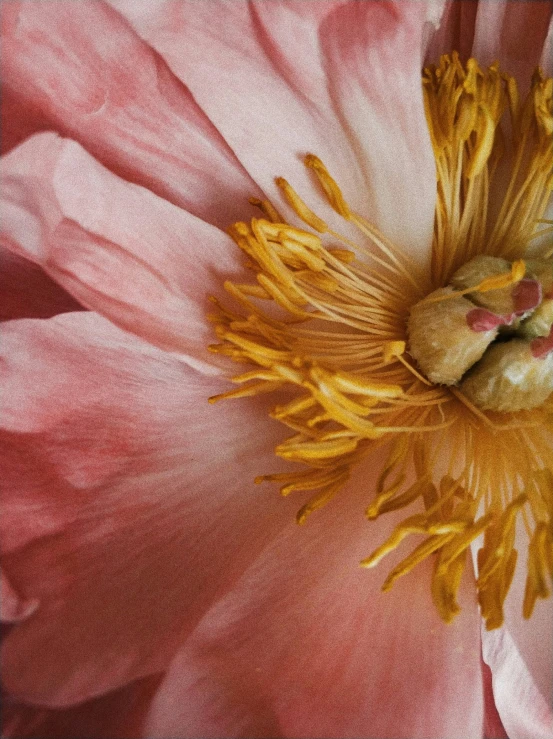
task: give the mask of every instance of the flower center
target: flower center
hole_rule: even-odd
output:
[[[483,255],[474,258],[454,273],[448,286],[435,291],[411,308],[408,326],[410,353],[415,358],[426,377],[434,383],[457,386],[465,397],[480,409],[502,412],[529,410],[541,405],[553,391],[553,262],[543,259],[521,260],[511,263],[502,258]]]
[[[553,81],[535,73],[527,99],[520,103],[515,81],[492,66],[484,71],[471,59],[464,68],[455,53],[424,72],[423,85],[428,123],[436,160],[437,190],[431,273],[426,274],[371,224],[350,208],[337,184],[318,158],[309,154],[305,160],[333,209],[359,231],[356,241],[331,229],[281,177],[276,181],[288,203],[307,229],[289,224],[268,201],[253,200],[265,217],[232,226],[229,233],[246,257],[246,266],[255,274],[256,284],[224,284],[238,307],[230,311],[213,298],[218,311],[211,317],[220,342],[210,349],[250,368],[231,379],[239,387],[209,400],[278,392],[278,403],[269,414],[293,432],[274,449],[277,456],[301,468],[255,479],[279,483],[282,495],[307,491],[311,496],[298,512],[298,524],[328,503],[346,484],[354,468],[372,453],[385,454],[374,497],[365,513],[370,520],[391,511],[418,506],[361,565],[371,568],[409,536],[423,538],[390,573],[382,587],[385,591],[427,557],[433,555],[432,597],[442,618],[448,622],[459,612],[456,596],[470,544],[483,535],[476,586],[480,605],[488,629],[502,625],[503,605],[516,566],[515,530],[523,525],[529,538],[528,567],[523,613],[529,618],[537,598],[549,596],[553,564],[553,456],[551,437],[553,412],[552,251],[541,243],[553,229],[543,217],[553,184]],[[511,172],[496,213],[490,198],[501,163]],[[511,116],[511,137],[508,142],[499,124],[507,105]]]

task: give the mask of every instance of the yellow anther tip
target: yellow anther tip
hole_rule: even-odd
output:
[[[366,509],[365,514],[366,518],[370,520],[375,520],[378,516],[379,512],[378,507],[373,504]]]
[[[512,265],[512,271],[511,276],[513,281],[517,282],[524,278],[526,271],[526,265],[524,259],[516,260]]]
[[[306,521],[308,516],[311,511],[303,508],[302,507],[296,516],[296,524],[300,526],[304,525]]]
[[[370,557],[364,559],[359,562],[359,565],[361,568],[368,569],[374,568],[378,562],[378,561]]]
[[[383,344],[383,358],[385,363],[390,363],[394,359],[404,354],[406,349],[406,341],[391,341]]]
[[[310,153],[305,156],[304,161],[305,166],[312,168],[320,168],[324,170],[326,169],[323,164],[320,158],[315,155]]]

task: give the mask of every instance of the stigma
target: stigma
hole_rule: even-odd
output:
[[[271,202],[252,199],[261,216],[228,228],[255,281],[224,284],[235,305],[230,308],[214,299],[215,311],[211,316],[219,342],[209,349],[244,366],[232,379],[235,387],[209,401],[278,392],[278,402],[268,414],[289,429],[289,436],[275,447],[275,455],[298,466],[296,471],[257,476],[256,482],[278,482],[281,494],[305,496],[296,520],[300,524],[346,489],[352,470],[376,452],[386,457],[365,514],[369,521],[392,511],[405,510],[405,518],[360,565],[372,569],[403,542],[417,536],[418,544],[384,579],[384,591],[428,557],[434,562],[430,591],[440,616],[449,623],[459,612],[457,594],[471,545],[478,543],[476,587],[482,615],[489,630],[503,624],[504,603],[517,565],[516,528],[526,531],[528,554],[523,614],[530,617],[537,599],[550,596],[553,573],[553,249],[549,240],[553,224],[543,218],[553,185],[553,81],[535,72],[526,100],[520,100],[516,81],[493,65],[483,70],[472,58],[463,66],[455,52],[424,70],[422,81],[429,132],[436,161],[437,192],[431,267],[428,275],[380,231],[350,207],[339,186],[320,159],[310,153],[304,160],[331,208],[349,223],[346,235],[331,228],[281,176],[276,181],[297,222],[289,223]],[[499,164],[511,174],[499,189],[502,199],[495,213],[489,204]],[[502,124],[509,117],[510,145]]]

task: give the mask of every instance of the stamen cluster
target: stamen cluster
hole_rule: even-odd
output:
[[[358,243],[331,229],[282,178],[276,180],[289,204],[309,230],[288,224],[270,202],[254,200],[264,217],[232,226],[229,233],[244,254],[255,284],[224,283],[237,308],[230,310],[218,303],[212,319],[220,342],[210,349],[250,368],[232,379],[238,387],[211,400],[277,392],[279,401],[270,414],[293,432],[274,450],[284,461],[302,464],[298,470],[256,478],[280,483],[282,495],[307,490],[311,496],[298,512],[298,523],[304,523],[310,513],[328,503],[345,485],[353,468],[374,451],[387,455],[366,515],[370,520],[394,510],[417,506],[392,533],[387,541],[360,564],[370,568],[412,534],[423,540],[389,573],[384,590],[430,555],[435,554],[432,595],[441,616],[448,622],[459,612],[456,596],[470,544],[483,535],[478,557],[478,597],[488,629],[503,622],[503,604],[516,567],[515,528],[522,523],[530,539],[524,615],[529,616],[538,597],[548,597],[553,569],[553,455],[551,441],[553,403],[550,396],[537,408],[503,413],[476,406],[456,383],[432,376],[412,346],[407,327],[416,305],[426,305],[431,314],[453,300],[427,301],[434,290],[464,291],[462,284],[447,288],[467,262],[484,255],[509,261],[510,268],[499,275],[509,289],[520,282],[531,257],[547,261],[551,255],[540,244],[552,227],[537,229],[551,192],[553,177],[552,80],[536,72],[527,98],[520,103],[515,81],[493,65],[484,71],[471,59],[464,68],[455,53],[424,71],[423,90],[437,170],[437,197],[431,275],[425,275],[378,230],[350,208],[338,186],[319,159],[309,154],[306,160],[333,209],[360,231]],[[501,160],[510,162],[511,173],[497,217],[490,212],[489,194]],[[507,139],[499,123],[507,107],[511,118],[511,136]],[[476,292],[484,296],[491,283],[498,275],[489,275],[477,282]]]

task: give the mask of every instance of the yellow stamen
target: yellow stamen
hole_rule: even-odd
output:
[[[340,189],[335,181],[330,175],[327,169],[319,158],[309,153],[305,159],[305,164],[314,171],[331,205],[338,214],[348,220],[352,217],[349,207],[346,202]]]
[[[483,280],[478,284],[469,288],[462,290],[458,290],[451,293],[426,298],[423,302],[439,302],[460,297],[471,293],[478,292],[483,293],[508,287],[517,283],[524,277],[526,269],[525,263],[523,259],[513,262],[511,270],[508,273],[487,278]]]
[[[383,357],[386,364],[390,363],[394,358],[399,358],[404,354],[406,347],[406,341],[391,341],[385,343],[383,347]]]
[[[353,469],[375,451],[385,456],[373,499],[366,502],[368,520],[415,505],[419,512],[406,517],[360,565],[371,569],[412,535],[425,537],[386,577],[384,591],[428,557],[434,558],[431,593],[440,616],[449,623],[458,613],[457,593],[470,546],[483,534],[478,556],[477,594],[487,629],[502,625],[504,602],[516,568],[515,529],[525,526],[529,541],[524,617],[529,618],[537,599],[550,596],[553,571],[553,397],[549,397],[541,408],[507,413],[479,409],[456,386],[433,385],[416,367],[406,327],[411,308],[437,289],[436,301],[463,297],[469,310],[481,293],[513,287],[525,277],[527,259],[549,259],[553,246],[538,246],[553,230],[553,222],[543,218],[553,182],[553,82],[537,70],[525,99],[520,97],[516,81],[493,65],[484,69],[471,59],[464,66],[455,52],[423,72],[424,103],[436,162],[437,192],[430,276],[425,274],[363,216],[352,211],[342,191],[321,160],[310,153],[305,159],[330,207],[360,232],[359,243],[329,228],[284,178],[275,180],[289,205],[305,226],[286,223],[272,203],[251,198],[264,217],[234,224],[228,231],[255,273],[256,284],[224,283],[237,308],[231,312],[214,299],[217,312],[211,316],[219,342],[209,350],[248,366],[231,380],[239,387],[211,398],[209,402],[280,391],[280,403],[268,413],[293,432],[274,448],[278,458],[301,465],[296,471],[258,476],[255,481],[279,483],[282,495],[312,495],[299,509],[296,522],[303,524],[310,514],[326,505],[345,487]],[[482,279],[469,289],[441,291],[460,267],[481,254],[509,260],[511,270]],[[508,179],[497,213],[488,206],[499,161]],[[503,130],[503,116],[510,116],[509,134]]]
[[[276,179],[276,183],[280,188],[289,204],[300,218],[308,225],[321,233],[327,232],[328,228],[327,224],[321,219],[313,213],[284,178],[280,177]]]
[[[283,218],[274,206],[267,200],[262,200],[253,197],[249,199],[249,203],[259,208],[268,220],[275,223],[283,223]]]

